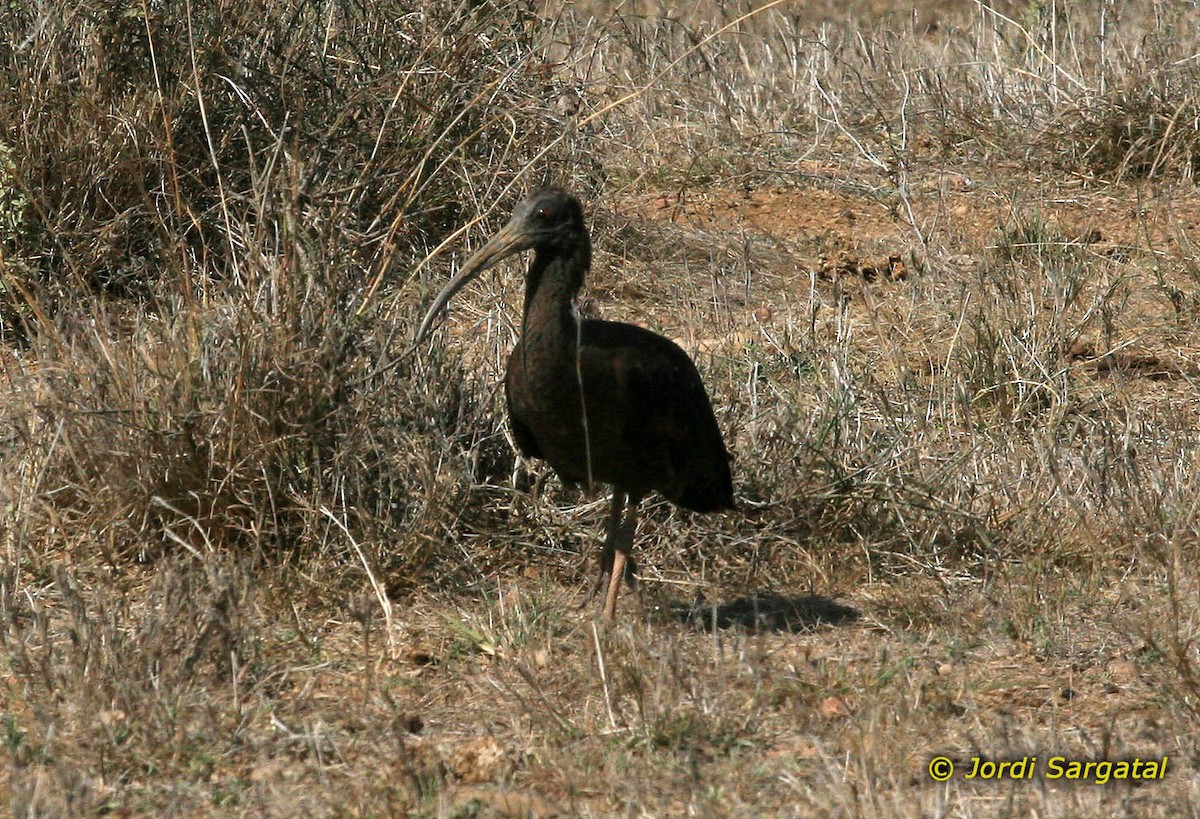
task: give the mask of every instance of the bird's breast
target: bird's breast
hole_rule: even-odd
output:
[[[567,361],[557,361],[528,350],[519,344],[510,358],[506,377],[514,413],[541,438],[556,429],[578,423],[581,416],[580,392],[577,376]]]
[[[589,452],[585,440],[584,408],[581,398],[578,373],[570,360],[554,356],[541,356],[519,344],[510,358],[506,378],[510,411],[516,424],[522,426],[532,435],[543,458],[561,475],[571,481],[587,483],[589,458],[596,458],[597,452]],[[605,480],[593,470],[592,479]],[[593,440],[593,450],[598,442]]]

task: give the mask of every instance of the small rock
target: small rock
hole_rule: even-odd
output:
[[[831,695],[823,700],[820,704],[818,709],[820,714],[825,717],[830,719],[847,717],[853,713],[854,709],[851,704],[846,698],[836,695]]]
[[[461,782],[475,784],[495,781],[510,773],[514,766],[500,743],[494,737],[479,737],[460,744],[449,753],[447,762],[450,769]]]

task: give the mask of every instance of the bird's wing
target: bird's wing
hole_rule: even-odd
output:
[[[665,419],[678,420],[686,427],[690,422],[676,417],[703,419],[712,417],[711,406],[701,378],[692,360],[681,348],[667,338],[635,325],[604,321],[586,321],[583,326],[581,363],[585,371],[601,381],[610,381],[608,388],[629,397],[625,404],[635,417],[648,412]]]
[[[612,411],[622,414],[617,423],[631,446],[646,459],[657,459],[667,480],[657,489],[673,501],[697,510],[724,508],[733,505],[729,458],[701,377],[689,356],[673,342],[642,327],[614,322],[590,321],[584,323],[581,362],[586,382],[597,385],[599,393],[623,397],[611,410],[589,408],[589,412]]]

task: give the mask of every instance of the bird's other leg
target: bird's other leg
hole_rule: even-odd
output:
[[[590,604],[604,587],[610,576],[614,558],[615,548],[615,541],[621,522],[627,495],[622,491],[614,488],[606,530],[606,537],[600,558],[599,575],[590,593],[584,601],[584,606]]]
[[[610,621],[615,620],[617,599],[622,581],[627,581],[633,586],[633,564],[630,555],[633,539],[636,530],[640,497],[631,495],[627,499],[625,515],[613,539],[613,557],[604,608],[604,616]]]

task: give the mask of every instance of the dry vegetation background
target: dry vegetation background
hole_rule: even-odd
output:
[[[0,790],[13,816],[1176,816],[1200,814],[1200,601],[1197,578],[1200,339],[1200,15],[1194,3],[1136,0],[1021,3],[780,3],[738,22],[750,5],[565,4],[292,2],[17,2],[0,5]],[[734,456],[739,514],[691,517],[660,502],[648,508],[638,543],[645,605],[608,630],[576,608],[592,576],[605,508],[514,457],[496,387],[518,326],[522,269],[510,264],[457,299],[445,330],[415,357],[403,355],[430,294],[529,188],[552,180],[575,189],[588,207],[597,249],[586,308],[665,331],[697,357]],[[1166,779],[1144,785],[929,781],[925,765],[932,757],[1171,758]]]

